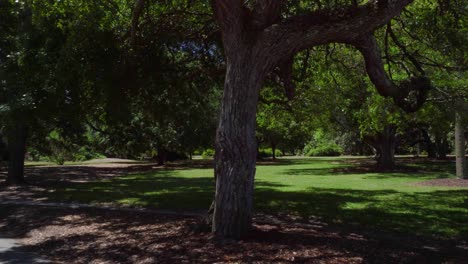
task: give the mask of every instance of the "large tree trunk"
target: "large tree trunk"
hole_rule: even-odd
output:
[[[467,163],[465,155],[465,145],[464,128],[462,120],[461,113],[457,112],[456,114],[455,127],[455,142],[456,164],[456,174],[458,178],[464,179],[468,179],[468,174]]]
[[[26,144],[27,130],[25,125],[18,122],[12,128],[9,135],[8,140],[8,148],[9,156],[8,169],[8,173],[6,183],[10,185],[19,185],[25,183],[24,176],[24,162],[25,158]]]
[[[364,138],[365,142],[371,146],[375,151],[375,158],[377,161],[377,169],[384,171],[390,171],[394,169],[395,165],[395,156],[396,134],[396,128],[392,126],[388,125],[384,129],[383,131],[375,135],[371,136],[365,136]]]
[[[378,151],[379,155],[377,161],[377,165],[379,170],[388,171],[392,171],[395,167],[395,153],[396,133],[396,129],[391,126],[386,126],[383,131],[378,137]]]
[[[244,235],[251,229],[254,185],[255,166],[257,151],[257,143],[255,135],[256,117],[256,109],[258,101],[258,92],[261,85],[262,74],[257,71],[252,56],[248,53],[231,59],[228,56],[226,77],[224,86],[223,105],[216,137],[215,171],[216,177],[215,205],[212,230],[217,237],[237,239]]]

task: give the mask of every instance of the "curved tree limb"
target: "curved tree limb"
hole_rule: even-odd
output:
[[[295,95],[295,91],[296,87],[293,81],[293,72],[294,56],[292,56],[280,62],[278,66],[279,70],[278,72],[278,76],[280,79],[285,90],[285,94],[289,101],[293,99]]]
[[[259,29],[263,29],[276,23],[281,20],[281,14],[285,1],[281,0],[256,0],[254,8],[252,12],[252,23],[254,27]]]
[[[130,42],[133,48],[135,45],[136,37],[136,33],[138,29],[138,27],[139,19],[144,8],[146,0],[136,0],[135,5],[133,9],[130,34]]]
[[[356,47],[360,51],[364,58],[367,72],[370,79],[375,86],[378,92],[383,96],[392,97],[397,105],[407,112],[413,112],[419,109],[426,100],[428,91],[431,89],[431,84],[428,78],[424,76],[414,77],[396,84],[388,78],[383,65],[380,48],[375,38],[372,34],[367,34],[352,41],[350,44]]]
[[[373,32],[378,28],[386,24],[394,17],[400,14],[405,7],[410,4],[413,0],[374,0],[360,6],[356,6],[352,5],[345,8],[337,8],[332,11],[324,10],[315,11],[307,14],[294,16],[272,25],[264,30],[260,36],[260,40],[266,53],[278,55],[275,57],[287,57],[297,52],[314,46],[338,42],[348,42],[364,34],[368,34]]]
[[[418,60],[411,54],[407,51],[406,47],[399,41],[397,37],[393,31],[390,23],[389,22],[387,29],[387,31],[395,44],[398,46],[403,53],[411,62],[418,71],[423,75],[425,75],[425,72],[422,67]]]
[[[211,0],[212,7],[216,20],[217,20],[222,32],[226,32],[235,33],[239,34],[243,27],[245,17],[245,13],[246,9],[244,5],[242,0]]]
[[[393,97],[398,95],[400,91],[387,76],[385,71],[383,62],[381,58],[381,51],[374,36],[372,35],[366,35],[366,36],[356,39],[350,44],[354,46],[361,52],[364,58],[366,70],[368,74],[370,79],[375,86],[379,93],[383,96],[389,96]]]

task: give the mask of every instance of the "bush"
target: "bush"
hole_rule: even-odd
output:
[[[342,147],[339,146],[331,135],[320,129],[314,132],[312,140],[305,146],[303,150],[303,154],[307,156],[340,156],[343,151]]]
[[[260,149],[258,153],[258,158],[266,158],[274,156],[271,148],[267,148],[265,149]],[[275,156],[277,157],[281,157],[282,155],[281,151],[277,149],[275,151]]]
[[[77,152],[73,154],[72,160],[75,161],[85,161],[93,159],[101,158],[105,158],[106,157],[102,155],[93,151],[86,147],[80,147]]]
[[[213,149],[206,149],[206,150],[202,152],[202,158],[205,159],[212,158],[214,156],[215,152]]]
[[[52,152],[50,156],[49,157],[50,160],[58,165],[64,165],[65,161],[74,159],[73,158],[72,152],[66,148],[62,146],[57,145],[53,145],[51,149],[52,149]]]
[[[342,151],[341,147],[334,143],[328,143],[326,144],[322,144],[314,148],[313,148],[308,147],[306,153],[306,148],[304,148],[304,153],[308,156],[340,156],[342,152]]]

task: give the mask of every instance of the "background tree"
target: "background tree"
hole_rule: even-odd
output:
[[[61,95],[54,80],[56,73],[55,68],[60,55],[60,47],[63,40],[63,34],[54,21],[42,15],[42,7],[39,3],[32,1],[3,1],[1,11],[6,20],[2,21],[3,32],[6,36],[0,44],[1,55],[0,62],[0,88],[2,92],[2,98],[0,98],[0,115],[8,141],[9,161],[7,183],[12,184],[19,184],[24,183],[24,161],[27,139],[33,131],[38,134],[49,128],[56,115]]]

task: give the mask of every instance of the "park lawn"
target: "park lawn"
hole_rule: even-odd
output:
[[[277,163],[257,166],[255,200],[256,210],[268,213],[286,213],[296,215],[304,218],[317,217],[328,223],[350,225],[369,229],[452,238],[468,237],[468,188],[418,186],[414,183],[439,178],[454,178],[454,165],[449,163],[437,164],[428,163],[407,165],[419,169],[417,172],[374,173],[352,169],[357,166],[342,158],[310,158],[308,159],[282,159]],[[77,183],[50,193],[50,199],[58,201],[70,201],[92,203],[116,203],[126,205],[178,210],[202,210],[208,208],[213,197],[214,185],[212,169],[201,169],[184,168],[180,169],[161,169],[143,174],[134,174],[103,181]]]

